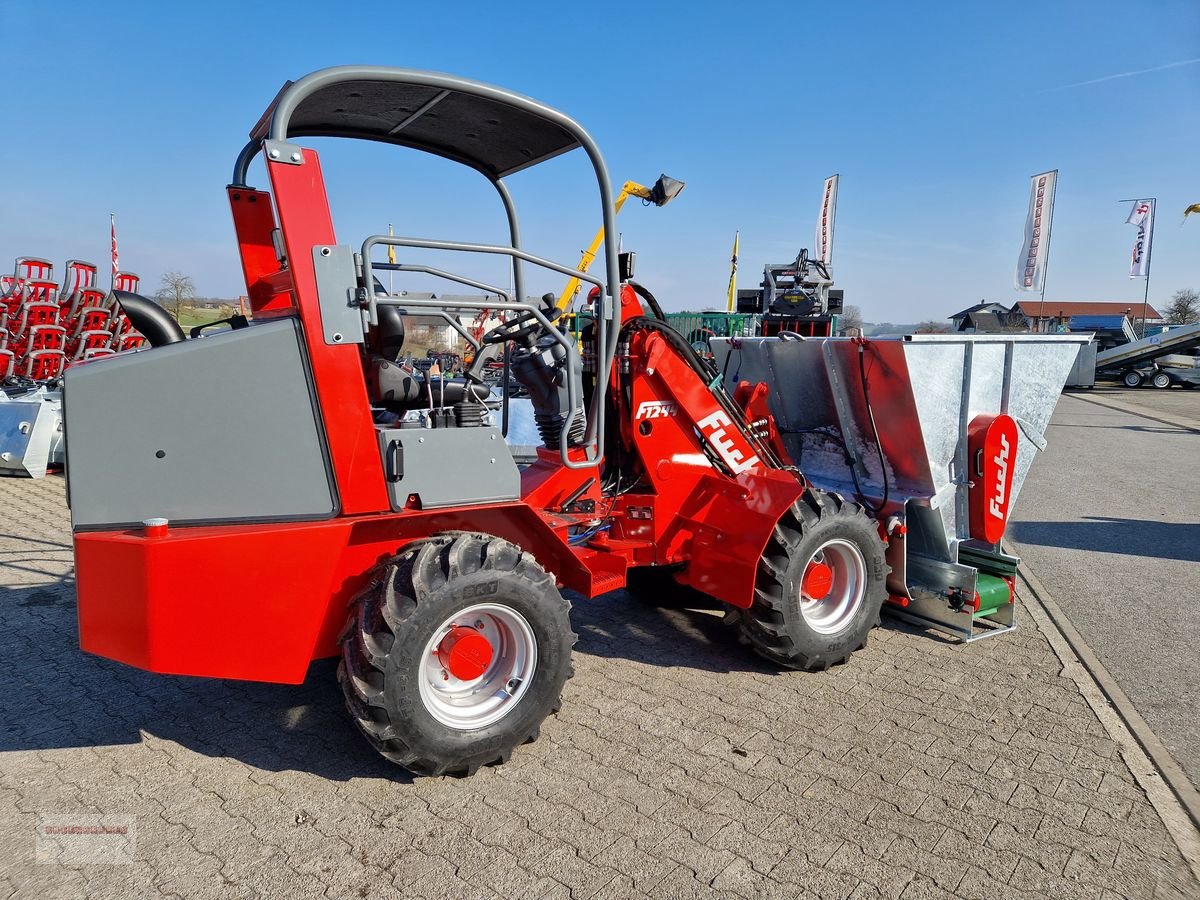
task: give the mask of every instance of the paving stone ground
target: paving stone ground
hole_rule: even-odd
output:
[[[352,898],[780,897],[795,898],[1192,898],[1200,893],[1172,840],[1114,744],[1029,618],[1014,634],[965,646],[895,625],[886,626],[846,665],[821,675],[773,671],[728,639],[715,613],[662,610],[622,592],[576,606],[577,675],[567,686],[564,709],[510,763],[466,779],[412,779],[369,752],[345,719],[330,663],[315,663],[304,686],[292,687],[155,676],[83,654],[77,647],[69,531],[61,478],[0,482],[0,897]],[[34,835],[47,816],[76,817],[123,816],[137,827],[130,864],[37,862]]]

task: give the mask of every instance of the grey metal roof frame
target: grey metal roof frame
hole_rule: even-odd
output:
[[[619,337],[621,321],[614,313],[613,297],[620,283],[614,197],[607,166],[596,142],[580,124],[566,114],[526,96],[496,86],[444,73],[412,69],[371,66],[340,66],[319,70],[284,86],[251,132],[251,138],[236,158],[231,186],[245,187],[249,164],[268,141],[286,142],[291,137],[336,137],[381,141],[431,153],[471,167],[489,179],[499,194],[509,222],[514,295],[519,298],[525,297],[522,263],[526,261],[561,271],[565,268],[522,251],[519,224],[515,203],[502,178],[580,147],[589,158],[598,184],[604,233],[605,279],[585,278],[603,287],[596,314],[609,322],[607,328],[598,329],[598,355],[602,366],[588,419],[587,438],[590,446],[584,466],[597,465],[602,458],[603,448],[599,438],[604,426],[604,396]],[[521,122],[556,130],[572,139],[545,153],[522,161],[519,165],[489,165],[485,155],[456,152],[444,145],[437,145],[404,135],[404,129],[452,95],[471,98],[515,111],[525,117]],[[290,123],[307,98],[351,82],[419,86],[436,89],[439,93],[383,134],[372,130],[310,124],[293,132]],[[503,248],[429,241],[430,248],[506,253]],[[568,458],[564,444],[562,461],[573,469],[583,466]],[[423,242],[409,238],[408,246],[418,246]],[[364,270],[370,274],[370,259],[364,259]],[[369,301],[374,301],[374,291],[368,291]],[[516,303],[512,306],[524,308],[528,304]],[[540,320],[544,317],[531,307]]]

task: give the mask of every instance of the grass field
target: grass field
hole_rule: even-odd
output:
[[[179,323],[186,331],[195,326],[228,317],[229,312],[225,310],[210,308],[183,307],[178,318]]]

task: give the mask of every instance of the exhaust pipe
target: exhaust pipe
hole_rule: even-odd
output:
[[[134,328],[144,336],[152,347],[157,347],[184,341],[185,337],[183,330],[176,320],[160,305],[149,299],[137,294],[121,290],[112,290],[112,295],[129,319]]]

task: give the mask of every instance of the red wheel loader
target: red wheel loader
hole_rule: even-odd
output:
[[[85,650],[155,672],[299,684],[313,659],[340,655],[338,675],[352,719],[382,755],[418,774],[466,774],[509,757],[559,705],[574,642],[563,587],[589,598],[623,587],[633,574],[644,590],[694,589],[722,601],[745,643],[782,667],[824,670],[862,646],[889,597],[914,614],[920,606],[1004,630],[1015,560],[1000,553],[996,531],[972,536],[967,514],[969,475],[993,465],[967,443],[968,409],[952,413],[948,442],[958,468],[947,490],[920,482],[920,410],[883,414],[867,389],[906,379],[905,361],[843,340],[805,388],[825,397],[808,405],[764,368],[752,381],[737,377],[767,349],[731,344],[718,371],[667,325],[656,301],[619,263],[609,173],[593,139],[572,118],[521,95],[449,75],[393,68],[339,67],[286,84],[252,132],[227,187],[253,317],[194,341],[155,305],[129,292],[116,292],[126,314],[153,347],[72,367],[65,384],[69,499],[73,519],[81,644]],[[427,151],[474,169],[494,185],[508,217],[511,241],[498,245],[376,234],[352,248],[335,237],[318,154],[297,141],[311,136],[371,140]],[[579,148],[594,168],[605,235],[603,274],[591,275],[524,250],[506,176]],[[469,371],[457,378],[414,372],[396,363],[403,346],[403,314],[437,315],[462,330],[440,301],[387,295],[375,276],[385,270],[434,276],[500,297],[485,302],[508,319],[481,337]],[[519,471],[491,414],[483,367],[502,355],[529,396],[543,444],[533,464]],[[535,266],[593,285],[595,317],[582,349],[556,324],[557,306],[525,301],[525,276]],[[448,270],[382,259],[388,249],[500,255],[510,262],[513,293]],[[983,438],[1017,441],[1013,417],[999,409]],[[261,152],[271,191],[248,186],[247,167]],[[811,439],[821,429],[836,446],[842,479]],[[796,402],[824,420],[819,427],[784,421]],[[830,477],[824,489],[803,475],[809,457]],[[903,544],[914,520],[928,532],[911,554]],[[870,357],[861,378],[839,360]],[[1008,388],[990,404],[1020,406]],[[998,485],[1010,492],[1015,461]],[[801,343],[772,338],[782,351]]]

